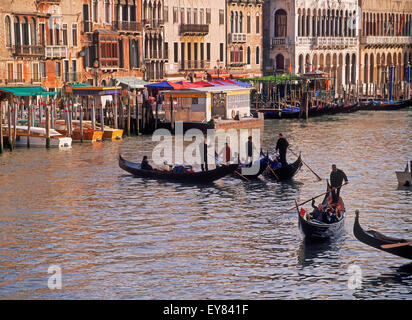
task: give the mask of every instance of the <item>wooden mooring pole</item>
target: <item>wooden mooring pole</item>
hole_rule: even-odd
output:
[[[50,109],[48,105],[46,104],[45,108],[46,118],[46,148],[49,149],[50,147]]]
[[[0,102],[0,153],[1,155],[4,151],[3,140],[3,106]]]

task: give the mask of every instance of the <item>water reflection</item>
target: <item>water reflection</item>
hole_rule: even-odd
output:
[[[244,299],[287,299],[320,298],[331,299],[410,298],[411,279],[402,269],[397,269],[400,260],[360,243],[352,236],[353,212],[359,208],[364,226],[395,237],[407,237],[412,231],[411,190],[398,189],[395,173],[401,163],[407,163],[412,157],[411,109],[394,112],[349,114],[298,121],[265,120],[265,132],[262,138],[262,147],[273,152],[277,134],[282,131],[296,151],[301,150],[304,161],[324,179],[320,183],[304,165],[292,182],[261,181],[247,182],[227,177],[207,186],[192,186],[131,177],[117,166],[119,152],[132,161],[140,161],[145,154],[150,154],[154,144],[149,137],[130,137],[120,143],[76,144],[69,150],[19,149],[12,153],[7,152],[0,157],[0,298],[139,299]],[[313,245],[303,243],[299,231],[296,210],[286,212],[296,201],[301,202],[323,192],[333,161],[348,174],[350,182],[342,191],[347,213],[347,234],[335,242]],[[63,272],[63,290],[58,292],[47,290],[47,268],[53,264],[61,265]],[[360,265],[365,280],[363,288],[355,292],[348,290],[347,267],[352,264]],[[289,162],[296,157],[289,155]]]

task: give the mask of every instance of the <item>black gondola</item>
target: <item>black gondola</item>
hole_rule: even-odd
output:
[[[408,240],[389,237],[382,234],[376,231],[372,230],[365,231],[359,224],[359,212],[360,211],[356,210],[355,215],[355,220],[353,230],[355,237],[360,241],[370,246],[394,255],[408,259],[412,259],[412,245],[405,245],[393,248],[382,248],[382,245],[404,243],[408,242]]]
[[[197,184],[210,183],[234,172],[238,168],[238,164],[233,164],[226,166],[220,166],[215,169],[207,171],[203,171],[188,173],[190,172],[180,173],[175,173],[171,171],[151,170],[146,170],[140,169],[140,164],[135,163],[127,161],[119,154],[119,167],[137,177],[154,179],[165,180],[173,182],[190,183]]]
[[[302,217],[301,213],[298,208],[298,222],[299,228],[302,234],[306,241],[322,241],[338,237],[344,233],[345,210],[342,198],[338,199],[341,207],[340,216],[337,222],[327,223],[313,219],[309,221]],[[329,191],[325,196],[322,204],[325,208],[328,203],[329,197],[331,197],[331,192]]]
[[[259,160],[255,162],[255,165],[259,165],[259,169],[257,173],[255,174],[248,174],[242,173],[242,168],[246,167],[243,165],[239,166],[237,170],[233,173],[233,175],[235,178],[244,179],[244,177],[248,179],[249,180],[256,180],[266,169],[268,167],[269,161],[267,156],[264,156]]]
[[[276,180],[276,181],[281,180],[289,180],[293,178],[297,173],[302,166],[302,162],[301,155],[299,155],[299,156],[295,162],[287,166],[270,170],[268,165],[268,167],[264,172],[265,177],[268,178]],[[275,177],[274,173],[276,174],[276,176]],[[272,170],[274,171],[274,172],[273,174]]]

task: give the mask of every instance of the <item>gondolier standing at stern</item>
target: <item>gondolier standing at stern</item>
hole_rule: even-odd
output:
[[[338,169],[337,168],[335,164],[333,164],[332,167],[332,171],[330,174],[330,181],[332,189],[332,199],[333,203],[338,203],[340,194],[340,188],[342,184],[344,180],[346,185],[348,183],[348,179],[346,175],[342,170]]]
[[[276,151],[278,151],[279,152],[280,160],[282,167],[286,167],[287,165],[286,157],[287,149],[289,146],[289,145],[288,141],[284,138],[282,133],[279,133],[278,138],[278,140],[276,146]]]

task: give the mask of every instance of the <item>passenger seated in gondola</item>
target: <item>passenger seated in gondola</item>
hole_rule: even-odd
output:
[[[336,211],[331,207],[327,207],[326,212],[325,211],[323,222],[328,223],[333,223],[338,221],[337,217],[336,216]]]
[[[192,168],[192,166],[188,165],[184,166],[182,165],[176,164],[174,168],[173,169],[173,173],[185,173],[192,172],[190,173],[194,172]]]
[[[324,209],[322,204],[318,204],[318,206],[315,206],[315,201],[316,200],[312,199],[312,206],[314,209],[314,210],[311,214],[311,219],[316,219],[314,220],[322,221],[323,213],[324,213],[323,209]]]
[[[141,164],[141,169],[146,170],[153,170],[152,166],[149,164],[147,158],[148,160],[147,156],[144,156],[142,161]]]
[[[274,158],[272,159],[271,159],[270,163],[270,167],[273,169],[277,169],[282,167],[282,163],[280,162],[279,157],[275,154]]]

